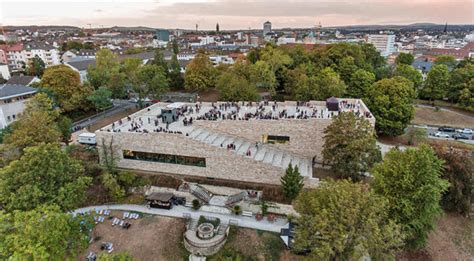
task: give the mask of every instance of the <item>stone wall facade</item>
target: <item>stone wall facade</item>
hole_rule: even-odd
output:
[[[275,166],[238,155],[223,148],[214,147],[191,139],[179,134],[157,133],[118,133],[100,131],[96,132],[99,152],[102,150],[102,139],[108,145],[113,136],[113,149],[117,157],[117,166],[121,168],[133,169],[156,172],[161,172],[204,177],[209,178],[216,178],[232,180],[271,184],[280,184],[280,178],[284,173],[283,169]],[[149,152],[206,158],[206,167],[201,167],[146,161],[126,159],[123,158],[122,150],[132,150],[145,152]]]

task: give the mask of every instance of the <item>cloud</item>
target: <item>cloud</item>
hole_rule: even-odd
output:
[[[162,0],[158,1],[140,0],[120,4],[116,1],[81,2],[69,1],[68,4],[49,6],[50,2],[44,2],[37,8],[29,8],[28,15],[24,9],[24,5],[18,5],[16,14],[10,14],[9,6],[3,6],[5,23],[19,24],[26,20],[31,22],[31,17],[38,18],[38,22],[60,20],[81,25],[89,23],[107,25],[135,26],[139,25],[168,28],[193,28],[197,22],[201,29],[212,29],[218,21],[222,29],[261,28],[264,21],[269,20],[273,22],[274,27],[310,27],[320,22],[325,26],[360,24],[404,24],[418,22],[453,23],[474,23],[473,7],[474,1],[470,0],[338,0],[331,1],[327,0]]]

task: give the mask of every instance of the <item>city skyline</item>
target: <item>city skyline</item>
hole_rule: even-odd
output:
[[[337,1],[312,1],[308,0],[288,1],[253,0],[255,1],[235,0],[136,0],[132,1],[114,0],[105,0],[97,2],[88,0],[68,2],[57,0],[50,1],[30,0],[11,1],[7,0],[0,2],[0,24],[5,25],[66,25],[82,27],[143,26],[174,29],[172,28],[193,29],[197,23],[202,30],[212,30],[218,22],[222,30],[257,28],[262,28],[264,22],[268,20],[272,22],[274,28],[293,27],[312,27],[321,22],[323,26],[410,24],[414,23],[463,24],[474,24],[473,2],[468,0],[437,0],[433,1],[419,0],[402,0],[397,2],[377,0]]]

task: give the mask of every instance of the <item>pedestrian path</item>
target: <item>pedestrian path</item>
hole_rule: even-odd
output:
[[[171,210],[152,208],[143,205],[123,204],[119,204],[117,205],[105,205],[91,206],[77,209],[72,212],[73,214],[77,214],[109,209],[110,210],[120,210],[132,212],[137,212],[156,215],[179,218],[189,218],[198,220],[200,216],[204,216],[217,218],[221,219],[221,223],[229,224],[241,227],[249,228],[278,233],[280,233],[281,228],[285,227],[288,222],[286,218],[277,217],[272,223],[266,220],[257,221],[254,217],[247,217],[231,214],[227,214],[215,213],[198,210],[197,211],[187,207],[181,206],[174,206]]]

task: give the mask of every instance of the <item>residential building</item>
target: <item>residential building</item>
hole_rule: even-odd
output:
[[[7,84],[29,86],[34,83],[40,82],[40,80],[38,77],[34,76],[25,76],[21,75],[23,76],[12,76],[7,82]]]
[[[461,60],[465,58],[466,57],[474,57],[474,42],[467,43],[464,47],[455,49],[451,48],[435,48],[429,49],[426,53],[427,55],[431,55],[435,56],[440,55],[447,55],[455,57],[457,60]]]
[[[10,71],[8,65],[4,63],[0,63],[0,76],[5,80],[6,80],[10,79],[11,75],[10,76]]]
[[[30,43],[26,44],[19,43],[12,45],[0,45],[0,50],[3,50],[0,53],[0,60],[5,61],[5,53],[6,55],[6,61],[12,71],[23,71],[28,64],[29,60],[35,57],[41,58],[45,63],[46,67],[60,64],[60,59],[59,52],[54,46],[45,44]]]
[[[387,57],[393,53],[395,52],[395,35],[391,34],[372,34],[368,36],[368,38],[367,42],[373,44],[377,50],[381,53],[382,56]]]
[[[97,50],[91,49],[80,49],[79,51],[75,50],[69,50],[63,53],[61,57],[63,63],[69,63],[69,62],[85,60],[91,59],[95,59],[96,51]]]
[[[0,86],[0,129],[2,129],[9,125],[20,117],[24,110],[25,106],[25,102],[31,98],[37,91],[36,89],[27,86],[21,85],[4,84]]]

